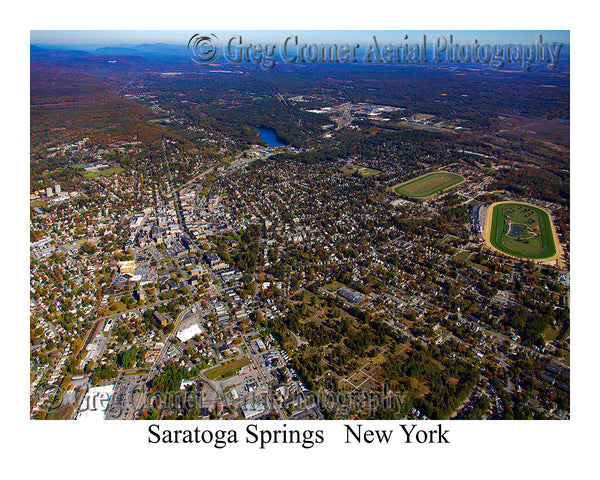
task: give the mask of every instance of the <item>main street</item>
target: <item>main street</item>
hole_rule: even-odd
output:
[[[179,199],[177,192],[174,186],[172,173],[170,167],[170,165],[166,151],[165,142],[163,138],[162,142],[162,146],[164,158],[166,165],[169,177],[169,184],[172,193],[179,226],[180,226],[183,232],[185,223],[184,225],[183,219],[180,208]]]

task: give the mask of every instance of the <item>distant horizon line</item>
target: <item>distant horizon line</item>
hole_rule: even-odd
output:
[[[88,49],[96,47],[96,48],[115,47],[134,47],[155,46],[159,45],[177,47],[187,47],[188,43],[174,43],[160,42],[150,43],[146,42],[140,43],[90,43],[86,42],[82,43],[66,43],[34,42],[30,42],[30,46],[45,47],[58,47],[62,48],[83,47]],[[504,45],[512,43],[508,41],[487,41],[486,44],[495,44]],[[554,41],[544,43],[559,44],[570,47],[570,42],[563,42]],[[325,40],[313,40],[317,43],[337,43],[342,44],[348,42],[333,42]],[[435,43],[427,41],[425,45],[435,45]],[[523,44],[526,42],[513,42],[513,44]],[[460,43],[472,43],[464,41]],[[226,44],[228,42],[222,42],[222,44]]]
[[[293,29],[269,30],[213,30],[205,29],[199,32],[187,30],[176,31],[122,30],[65,30],[30,30],[30,45],[71,46],[83,46],[87,48],[107,46],[134,46],[162,44],[172,46],[186,46],[193,35],[202,34],[216,35],[219,41],[224,43],[234,35],[244,36],[250,41],[265,43],[283,41],[287,35],[297,35],[310,42],[345,43],[360,41],[375,36],[383,40],[402,43],[421,40],[423,36],[448,36],[453,35],[457,42],[466,43],[472,42],[504,44],[513,43],[534,43],[541,34],[545,43],[560,43],[570,46],[570,30],[399,30],[297,30]]]

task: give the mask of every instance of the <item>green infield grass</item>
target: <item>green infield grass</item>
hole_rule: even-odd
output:
[[[502,203],[493,207],[490,241],[494,247],[503,252],[520,258],[531,259],[542,259],[556,255],[556,247],[554,241],[551,222],[548,213],[541,209],[530,205],[514,203]]]
[[[407,197],[420,199],[429,197],[453,187],[465,181],[465,178],[460,175],[447,172],[435,172],[430,173],[393,187],[393,192]]]

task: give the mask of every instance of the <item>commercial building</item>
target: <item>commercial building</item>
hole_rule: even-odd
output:
[[[474,232],[482,234],[485,224],[485,222],[487,207],[483,205],[476,205],[473,209],[471,215],[471,227]]]
[[[180,341],[184,343],[196,336],[204,332],[198,324],[195,323],[183,329],[178,332],[176,336]]]
[[[129,261],[125,261],[119,262],[119,272],[122,273],[129,273],[129,274],[133,273],[133,272],[135,268],[135,263],[134,259]]]
[[[363,295],[350,289],[343,287],[338,290],[337,293],[343,297],[355,303],[359,303],[364,299]]]
[[[250,403],[241,407],[242,413],[245,419],[248,420],[255,418],[263,414],[267,411],[265,405],[259,402],[254,403]]]
[[[93,421],[104,420],[105,415],[109,405],[114,390],[115,384],[109,385],[90,388],[82,401],[77,415],[76,420],[91,420]]]
[[[154,315],[156,323],[159,327],[163,328],[167,326],[170,322],[171,321],[170,317],[162,313],[156,312],[154,312]]]

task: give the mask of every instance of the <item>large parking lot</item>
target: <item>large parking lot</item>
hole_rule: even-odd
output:
[[[150,267],[150,263],[143,263],[141,264],[137,264],[134,271],[134,275],[140,275],[140,280],[138,281],[142,284],[152,282],[156,282],[157,278],[157,270]]]
[[[106,418],[111,420],[126,419],[130,419],[133,417],[135,405],[139,398],[139,395],[143,393],[145,385],[144,384],[145,375],[126,375],[120,377],[116,385],[107,411]]]

